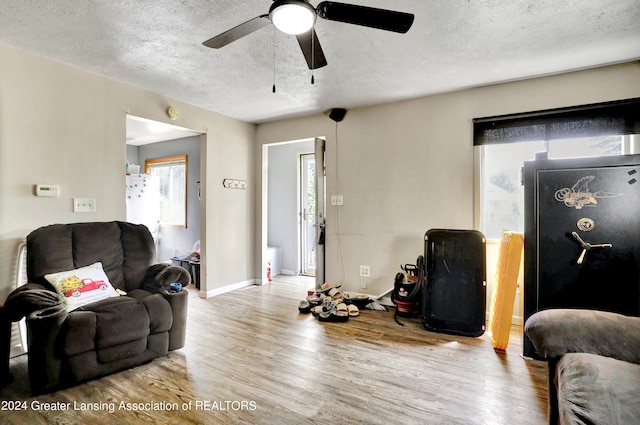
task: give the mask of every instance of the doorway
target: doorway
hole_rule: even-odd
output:
[[[202,133],[180,127],[138,117],[127,115],[126,122],[127,165],[127,221],[146,225],[152,233],[156,245],[157,261],[162,262],[170,261],[174,257],[190,254],[195,251],[201,241],[200,222],[200,164]],[[145,162],[155,164],[161,159],[183,157],[183,172],[175,174],[184,180],[176,183],[173,178],[169,183],[183,185],[184,191],[179,206],[184,214],[178,224],[172,222],[163,223],[160,204],[169,202],[162,176],[153,176],[145,170]],[[167,163],[169,167],[178,167],[174,161]]]
[[[263,225],[262,260],[263,266],[262,281],[267,282],[265,270],[271,266],[272,275],[315,276],[318,281],[324,281],[324,252],[323,248],[324,240],[324,160],[318,160],[318,148],[322,148],[321,158],[324,152],[324,139],[307,139],[263,145],[263,158],[262,217]]]

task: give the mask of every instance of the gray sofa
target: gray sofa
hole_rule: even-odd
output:
[[[27,236],[27,275],[29,283],[12,292],[0,310],[0,331],[2,363],[0,378],[6,382],[10,379],[8,353],[11,322],[26,316],[28,336],[28,365],[31,390],[37,394],[72,385],[145,363],[184,346],[185,342],[188,300],[186,291],[170,292],[170,284],[176,282],[186,286],[190,281],[190,275],[184,268],[155,263],[155,248],[153,239],[146,227],[123,222],[95,222],[91,223],[59,224],[39,228]],[[50,274],[88,266],[97,262],[101,263],[102,270],[112,287],[112,296],[71,310],[68,304],[74,295],[57,292],[47,279]],[[81,297],[79,292],[105,288],[85,288],[84,280],[81,289],[76,289],[75,298]]]
[[[532,342],[538,354],[548,361],[549,389],[549,424],[598,424],[607,425],[640,423],[640,318],[600,311],[571,309],[553,309],[538,312],[531,316],[525,324],[525,332]]]

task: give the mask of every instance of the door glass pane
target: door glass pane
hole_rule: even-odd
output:
[[[316,214],[315,173],[315,159],[313,154],[303,154],[301,157],[301,209],[302,213],[301,234],[301,257],[302,274],[310,275],[314,275],[316,271],[316,233],[315,220]]]

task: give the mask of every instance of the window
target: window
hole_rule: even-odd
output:
[[[521,184],[521,172],[524,161],[533,160],[536,152],[542,152],[547,150],[544,141],[535,141],[488,145],[482,146],[481,185],[481,230],[488,239],[499,239],[504,229],[524,233],[524,188]],[[579,157],[615,155],[623,155],[623,148],[624,136],[604,136],[602,137],[550,140],[548,144],[548,158],[553,159]]]
[[[186,218],[187,168],[187,156],[183,155],[155,159],[145,160],[145,173],[150,174],[157,177],[159,181],[160,201],[160,226],[187,227]]]
[[[559,158],[616,155],[638,153],[638,135],[640,131],[640,98],[548,110],[474,119],[474,145],[481,146],[481,192],[480,221],[481,229],[488,239],[498,239],[504,229],[524,232],[524,190],[521,184],[521,168],[525,160],[533,160],[536,152],[546,151],[550,159]]]

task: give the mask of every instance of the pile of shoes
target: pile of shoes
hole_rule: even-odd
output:
[[[300,301],[298,309],[301,313],[310,313],[319,319],[319,321],[328,322],[344,322],[348,321],[349,317],[354,317],[360,315],[358,307],[352,304],[348,306],[344,301],[343,294],[340,290],[341,284],[333,284],[325,283],[318,291],[308,296],[306,300]]]

